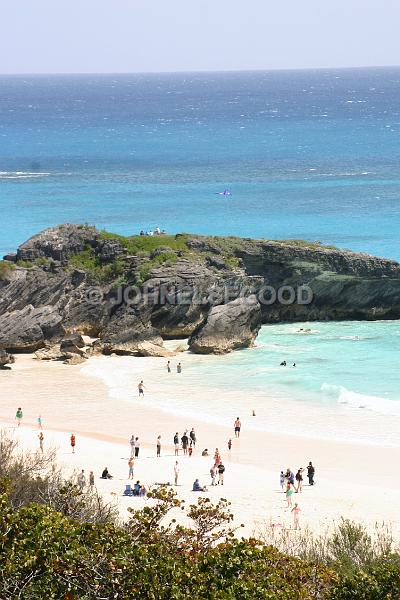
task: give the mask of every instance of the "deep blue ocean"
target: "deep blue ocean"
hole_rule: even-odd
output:
[[[64,222],[86,222],[127,235],[158,226],[170,232],[194,232],[272,238],[303,238],[399,259],[398,232],[400,219],[400,67],[359,70],[96,76],[0,76],[0,198],[2,219],[0,253],[11,250],[31,235],[48,226]],[[233,195],[226,197],[216,195],[227,187]]]
[[[45,227],[65,222],[89,223],[124,235],[159,227],[172,233],[188,232],[270,238],[297,238],[326,243],[400,260],[399,234],[400,214],[400,67],[352,70],[142,75],[0,77],[0,185],[1,219],[0,253],[15,250],[18,244]],[[313,336],[300,336],[287,325],[265,327],[259,337],[258,348],[207,363],[204,376],[222,390],[229,372],[238,375],[229,379],[234,389],[245,388],[306,401],[341,404],[398,417],[400,435],[398,359],[400,348],[399,323],[356,323],[346,324],[316,324]],[[296,361],[297,369],[283,372],[277,366],[283,358]],[[230,197],[217,195],[226,188],[231,191]],[[383,432],[393,424],[388,420]]]

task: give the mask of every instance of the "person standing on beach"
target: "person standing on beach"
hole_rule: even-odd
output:
[[[217,468],[221,461],[222,463],[221,458],[218,447],[216,448],[214,456],[214,461]]]
[[[156,444],[157,450],[157,457],[160,457],[161,455],[161,436],[160,434],[157,438]]]
[[[187,450],[189,442],[189,439],[187,435],[187,431],[185,431],[181,439],[182,446],[184,455],[187,455]]]
[[[290,508],[292,507],[292,498],[293,490],[292,486],[290,482],[288,482],[287,485],[286,493],[287,507]]]
[[[196,443],[196,436],[194,428],[193,427],[189,434],[190,438],[190,447],[195,447]]]
[[[297,482],[296,494],[297,493],[302,492],[302,486],[303,478],[302,474],[303,470],[302,468],[299,468],[296,474],[295,478]]]
[[[177,365],[177,373],[181,373],[182,371],[182,366],[180,362]]]
[[[145,388],[143,380],[141,380],[138,385],[138,389],[139,397],[144,397],[144,390]]]
[[[231,451],[232,446],[232,442],[231,437],[228,441],[228,450]]]
[[[90,490],[93,491],[94,485],[95,484],[94,475],[93,471],[90,471],[89,478],[89,482]]]
[[[42,424],[42,418],[40,414],[37,419],[38,427],[39,430],[42,430],[43,429]]]
[[[140,445],[139,439],[137,436],[135,439],[135,458],[137,458],[139,457],[139,453]]]
[[[21,407],[18,407],[17,412],[16,410],[16,415],[15,417],[17,421],[18,427],[20,427],[23,417],[23,413]]]
[[[75,453],[75,448],[76,442],[75,435],[72,433],[70,438],[70,442],[72,450],[72,453]]]
[[[297,503],[296,502],[294,506],[291,511],[291,512],[293,515],[294,525],[294,529],[296,530],[300,529],[299,520],[301,509],[299,508]]]
[[[167,372],[170,373],[171,373],[171,368],[170,361],[168,361],[167,364]]]
[[[133,470],[134,464],[134,460],[132,456],[128,461],[128,469],[129,467],[128,479],[133,479],[134,474]]]
[[[78,483],[81,494],[86,484],[86,478],[84,472],[84,470],[83,469],[78,477]]]
[[[175,451],[174,449],[175,456],[178,456],[179,454],[179,435],[177,431],[174,436],[174,441],[173,439],[174,445]]]
[[[43,445],[44,437],[42,430],[38,436],[39,442],[39,446],[42,453],[43,453],[44,449]]]
[[[216,479],[217,469],[215,463],[210,469],[211,481],[211,485],[214,486],[216,485]]]
[[[219,478],[218,481],[218,485],[224,485],[224,477],[225,467],[222,462],[217,466]]]
[[[238,416],[234,424],[235,437],[238,438],[240,437],[241,426],[241,422]]]
[[[309,481],[309,485],[312,486],[314,485],[315,468],[314,467],[312,464],[312,462],[310,461],[308,466],[307,467],[307,476]]]
[[[281,469],[280,476],[280,486],[283,491],[285,480],[285,476],[283,471]]]
[[[174,467],[174,483],[176,487],[178,484],[179,471],[180,471],[179,465],[178,461],[176,461]]]
[[[130,457],[133,458],[135,454],[135,438],[133,434],[132,435],[130,439],[130,446],[131,450]]]

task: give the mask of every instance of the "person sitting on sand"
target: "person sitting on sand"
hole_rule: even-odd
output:
[[[139,480],[134,484],[133,490],[133,494],[134,496],[138,496],[140,495],[141,487],[142,487]]]
[[[204,449],[202,452],[202,456],[209,456],[208,449]]]
[[[111,479],[113,478],[111,474],[109,472],[107,467],[105,467],[102,473],[101,478],[102,479]]]
[[[200,487],[199,479],[196,479],[193,484],[192,492],[193,491],[197,492],[202,491],[206,491],[206,488],[201,486]]]
[[[146,489],[144,485],[141,485],[141,486],[140,490],[139,495],[142,497],[146,496]]]

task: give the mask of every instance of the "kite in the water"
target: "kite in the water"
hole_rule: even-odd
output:
[[[230,190],[226,189],[222,192],[217,193],[217,195],[226,196],[230,196],[231,194]]]

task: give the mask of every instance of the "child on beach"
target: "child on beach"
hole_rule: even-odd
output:
[[[21,407],[18,407],[18,408],[16,412],[16,417],[15,417],[17,421],[18,427],[20,427],[23,417],[23,413]]]
[[[293,490],[292,486],[290,482],[288,482],[287,485],[286,493],[287,507],[290,508],[292,507],[292,498]]]
[[[291,513],[293,514],[294,524],[294,528],[295,530],[300,529],[299,520],[301,509],[299,508],[297,503],[296,502],[293,508],[292,507]]]
[[[133,474],[134,461],[132,457],[128,460],[128,464],[129,470],[128,479],[133,479],[134,472]]]
[[[210,469],[211,481],[211,485],[214,486],[216,485],[216,479],[217,469],[215,465],[213,465]]]

